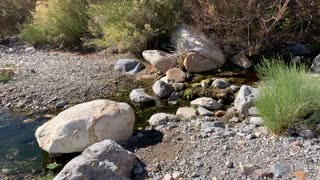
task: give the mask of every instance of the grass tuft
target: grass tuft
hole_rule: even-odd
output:
[[[256,105],[262,118],[263,118],[267,127],[275,133],[282,133],[288,128],[300,124],[306,124],[311,122],[305,119],[312,114],[312,119],[320,119],[320,78],[312,76],[309,74],[305,65],[287,65],[280,59],[275,59],[271,60],[265,60],[259,65],[257,67],[258,74],[262,81],[261,94],[257,100]]]

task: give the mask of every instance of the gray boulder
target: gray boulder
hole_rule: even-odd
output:
[[[189,28],[185,26],[180,26],[173,35],[171,39],[171,42],[178,52],[192,52],[196,55],[189,55],[185,60],[184,64],[187,70],[192,73],[201,72],[212,70],[220,67],[226,62],[225,57],[222,51],[215,42],[208,40],[203,34],[194,32]]]
[[[172,54],[157,50],[147,50],[142,53],[143,58],[147,61],[154,67],[159,71],[162,73],[165,73],[170,69],[176,66],[177,65],[178,57],[176,54]]]
[[[154,101],[153,97],[146,93],[145,90],[146,89],[140,88],[138,89],[134,89],[130,94],[130,100],[136,103],[144,103]]]
[[[320,73],[320,54],[316,57],[314,58],[316,59],[314,59],[311,67],[312,71],[317,72],[315,73]]]
[[[258,96],[259,92],[258,89],[251,87],[252,86],[243,85],[240,89],[238,94],[236,98],[235,97],[234,106],[236,108],[238,112],[242,114],[247,115],[249,114],[249,109],[254,106],[254,101]]]
[[[205,108],[209,110],[217,110],[223,108],[223,105],[221,104],[217,101],[211,98],[207,97],[203,97],[192,101],[191,102],[190,104],[193,106],[198,107],[200,106]]]
[[[241,52],[239,53],[233,57],[231,61],[236,65],[245,69],[247,69],[251,67],[252,65],[252,64],[248,58],[246,56],[244,52]]]
[[[76,157],[66,164],[62,171],[53,179],[56,180],[75,180],[86,179],[103,180],[110,179],[129,180],[131,175],[132,170],[137,161],[137,157],[133,154],[122,147],[118,144],[113,141],[109,140],[105,140],[92,145],[83,151],[81,155]]]
[[[170,97],[171,93],[172,95],[173,89],[170,84],[167,83],[160,80],[159,80],[155,82],[152,88],[154,93],[158,96],[162,98],[165,98]]]
[[[114,67],[114,70],[121,72],[123,72],[131,74],[135,74],[139,72],[144,69],[144,65],[138,61],[137,60],[129,59],[119,59],[116,63]]]

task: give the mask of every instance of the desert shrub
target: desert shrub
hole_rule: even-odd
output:
[[[82,36],[86,31],[88,17],[86,13],[87,1],[85,0],[45,0],[38,3],[35,11],[33,14],[33,20],[28,24],[24,25],[21,35],[24,40],[33,44],[40,43],[52,43],[58,45],[68,45],[79,41]]]
[[[88,27],[90,31],[96,38],[92,43],[96,44],[101,47],[116,46],[123,49],[137,50],[141,50],[148,45],[148,43],[156,37],[163,37],[171,32],[178,23],[179,17],[182,11],[182,2],[179,0],[171,1],[173,0],[143,0],[139,1],[127,0],[103,0],[96,3],[92,3],[89,8],[88,13],[90,17],[89,25]]]
[[[262,81],[261,93],[256,102],[256,105],[260,114],[264,120],[266,126],[276,133],[280,133],[287,128],[292,127],[301,123],[303,124],[307,124],[306,117],[311,116],[313,120],[316,119],[320,120],[320,90],[319,86],[320,82],[320,77],[311,76],[307,71],[305,65],[291,65],[289,66],[282,62],[280,59],[269,61],[265,60],[261,65],[257,66],[257,70]],[[319,116],[316,118],[313,116]]]
[[[307,41],[320,40],[319,36],[320,16],[320,0],[282,0],[272,1],[250,0],[233,1],[223,0],[185,0],[186,5],[189,9],[188,16],[184,16],[184,21],[197,29],[204,32],[209,36],[215,36],[219,38],[227,51],[232,51],[246,50],[249,54],[257,53],[262,50],[276,44],[288,41]]]
[[[34,9],[36,2],[36,0],[1,0],[0,3],[0,38],[17,33],[19,28],[21,25],[30,14],[30,12]]]

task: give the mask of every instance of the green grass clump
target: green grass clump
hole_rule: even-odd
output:
[[[88,17],[86,13],[87,0],[49,0],[47,1],[42,1],[38,3],[35,11],[33,14],[33,19],[29,24],[25,24],[22,30],[21,35],[22,39],[28,42],[33,44],[50,43],[58,45],[66,45],[74,43],[79,42],[82,36],[86,31]]]
[[[13,70],[11,69],[0,69],[0,82],[6,83],[7,82],[10,80],[11,80],[11,79],[14,74]]]
[[[94,3],[90,5],[88,12],[90,19],[88,28],[90,31],[96,38],[93,43],[101,47],[116,46],[121,49],[138,50],[143,50],[154,37],[164,37],[165,35],[169,35],[176,25],[178,25],[178,19],[182,10],[182,2],[179,0],[171,1],[173,0],[151,0],[153,1],[145,0],[140,1],[126,0],[107,0]]]
[[[306,118],[311,115],[312,119],[320,119],[320,78],[309,74],[305,65],[287,65],[280,59],[275,59],[273,60],[264,60],[257,68],[258,74],[262,81],[261,93],[256,102],[256,106],[258,109],[261,116],[264,120],[267,127],[275,133],[281,133],[288,128],[300,124],[306,124],[310,122]]]

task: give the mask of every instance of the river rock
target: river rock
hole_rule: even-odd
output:
[[[164,113],[156,113],[158,114],[154,114],[149,120],[150,121],[148,121],[150,125],[154,126],[166,124],[168,122],[176,121],[177,119],[175,115]]]
[[[217,110],[223,108],[223,105],[221,104],[217,101],[211,98],[207,97],[203,97],[199,98],[195,100],[191,101],[190,105],[191,104],[193,106],[198,107],[200,106],[205,108],[209,110]]]
[[[189,54],[187,58],[185,59],[184,64],[187,70],[192,73],[201,72],[212,70],[220,67],[226,62],[225,57],[222,51],[215,42],[208,40],[203,34],[193,31],[186,26],[181,26],[177,28],[176,32],[172,35],[171,42],[178,52],[194,52]]]
[[[145,90],[146,89],[140,88],[138,89],[134,89],[130,94],[130,100],[136,103],[144,103],[154,101],[153,97],[146,93]]]
[[[197,109],[198,112],[200,116],[213,116],[214,115],[213,112],[212,112],[208,110],[203,107],[199,106]]]
[[[109,139],[117,141],[122,141],[131,137],[135,120],[135,116],[132,108],[126,103],[121,103],[108,100],[96,100],[89,102],[80,104],[72,107],[62,112],[52,119],[47,122],[37,129],[35,135],[39,145],[42,149],[50,153],[66,153],[81,152],[87,147],[95,143],[105,139]]]
[[[244,52],[241,52],[239,53],[232,58],[232,62],[236,65],[245,69],[247,69],[251,67],[252,65],[252,64],[248,58],[246,56]]]
[[[126,150],[114,141],[110,140],[106,140],[99,142],[92,145],[83,151],[82,154],[76,157],[66,164],[62,171],[53,179],[56,180],[67,180],[88,179],[101,180],[110,179],[129,180],[131,176],[131,172],[134,166],[137,162],[137,157],[132,153]]]
[[[178,57],[177,55],[168,53],[162,51],[156,50],[147,50],[142,53],[144,59],[147,61],[159,71],[162,73],[165,73],[170,69],[176,66],[177,65]]]
[[[186,120],[195,119],[197,116],[197,112],[194,108],[190,107],[182,107],[178,109],[176,113],[176,116],[180,119]]]
[[[219,63],[218,63],[207,57],[201,55],[194,52],[189,52],[184,60],[183,64],[187,71],[187,72],[191,73],[195,73],[204,72],[219,68],[223,65]]]
[[[290,169],[290,167],[285,164],[281,163],[276,163],[270,166],[270,172],[276,177],[281,177],[289,173]]]
[[[179,68],[171,68],[173,69],[169,69],[166,73],[166,76],[168,81],[174,83],[181,83],[185,82],[186,78],[186,73],[184,72]]]
[[[313,61],[311,68],[313,72],[320,73],[320,53]]]
[[[249,123],[257,126],[263,126],[264,124],[264,120],[260,117],[251,117],[249,121]]]
[[[167,83],[160,80],[159,80],[155,82],[152,88],[154,93],[158,96],[162,98],[165,98],[170,97],[170,96],[173,91],[173,89],[170,84]]]
[[[133,59],[119,59],[116,63],[114,67],[114,70],[121,72],[123,72],[131,74],[135,74],[141,71],[144,67],[144,65],[138,61]]]
[[[254,106],[254,101],[258,96],[259,92],[258,89],[251,87],[252,86],[242,85],[237,96],[235,99],[234,103],[234,107],[236,108],[239,113],[246,115],[248,115],[249,112],[248,112],[250,108]]]
[[[230,86],[230,84],[227,80],[223,79],[217,79],[213,81],[212,85],[214,88],[223,89],[224,89]]]

